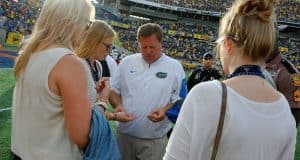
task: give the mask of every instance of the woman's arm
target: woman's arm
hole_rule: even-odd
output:
[[[89,103],[87,81],[85,72],[84,67],[77,57],[73,55],[66,55],[59,61],[51,72],[49,76],[49,83],[50,89],[55,93],[61,96],[64,109],[64,114],[66,122],[67,129],[71,140],[81,148],[83,148],[87,145],[88,141],[88,137],[90,128],[91,114],[91,104]],[[51,83],[55,86],[51,88]]]

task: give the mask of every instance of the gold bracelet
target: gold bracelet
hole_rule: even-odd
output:
[[[103,108],[105,113],[106,109],[107,111],[108,106],[106,102],[99,100],[97,100],[95,104]]]
[[[106,98],[100,97],[98,100],[102,101],[108,104],[109,104],[109,100]]]

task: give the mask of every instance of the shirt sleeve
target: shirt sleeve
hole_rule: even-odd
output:
[[[191,108],[187,110],[185,109],[189,103],[185,101],[183,105],[182,111],[180,113],[179,118],[172,133],[167,145],[166,152],[163,159],[166,160],[180,160],[184,159],[189,160],[190,158],[189,151],[191,146],[192,130],[193,123],[192,119],[194,118],[193,111],[193,107],[190,106]]]
[[[291,136],[290,140],[289,138],[289,142],[284,148],[284,150],[281,156],[283,160],[284,159],[289,160],[294,160],[295,150],[296,142],[296,138],[293,138],[298,136],[297,135],[297,131],[296,133],[295,131],[294,136]]]
[[[113,75],[110,80],[110,82],[111,90],[112,90],[118,94],[120,94],[121,90],[121,65],[119,65],[115,71]]]
[[[117,64],[115,60],[110,56],[108,55],[106,59],[108,63],[111,77],[113,77],[114,74],[116,70],[118,65]]]
[[[180,66],[178,71],[178,75],[177,73],[176,76],[174,83],[173,83],[171,101],[173,103],[177,101],[177,100],[184,99],[186,97],[187,93],[187,87],[186,82],[185,73],[181,65]]]
[[[164,157],[164,160],[183,160],[181,159],[190,160],[201,159],[205,160],[210,159],[212,147],[218,122],[219,113],[221,102],[221,95],[217,96],[211,96],[221,94],[220,90],[208,88],[207,84],[213,82],[205,82],[201,84],[193,88],[187,97],[184,102],[176,124],[173,132],[169,140]]]

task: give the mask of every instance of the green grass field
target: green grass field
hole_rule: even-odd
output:
[[[10,141],[11,121],[11,110],[6,110],[8,111],[4,111],[0,112],[0,160],[6,160],[10,159],[9,154],[10,156]],[[12,69],[0,69],[0,110],[2,109],[11,107],[12,98],[12,94],[14,85],[14,79],[12,73]]]
[[[11,110],[6,110],[8,111],[4,111],[0,112],[0,160],[10,160],[10,142],[11,122]],[[1,69],[0,67],[0,110],[2,109],[11,107],[12,98],[12,94],[14,85],[14,79],[12,73],[12,69]],[[300,160],[300,143],[298,143],[297,142],[295,160]],[[298,134],[297,141],[299,142],[300,140],[300,129],[298,129]],[[112,121],[111,124],[112,128],[115,132],[115,125]]]

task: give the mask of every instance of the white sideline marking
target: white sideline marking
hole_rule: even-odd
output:
[[[7,110],[11,110],[13,108],[10,107],[8,108],[0,109],[0,112],[7,111]]]

